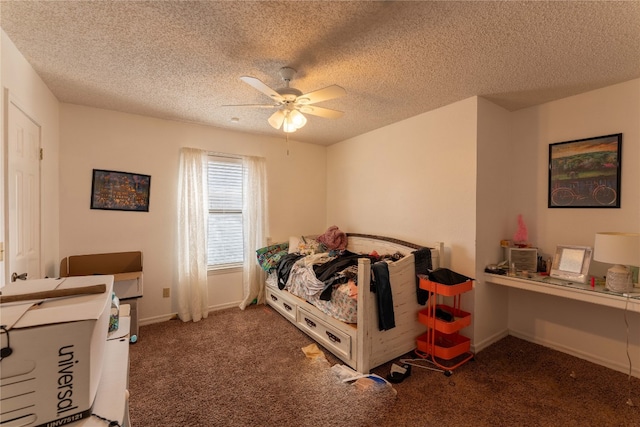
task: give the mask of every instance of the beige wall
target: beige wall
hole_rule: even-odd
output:
[[[569,243],[593,246],[595,233],[599,231],[617,231],[640,232],[640,78],[632,81],[612,86],[514,113],[516,119],[515,132],[537,149],[536,187],[531,189],[537,201],[536,210],[537,232],[534,237],[545,252],[553,251],[557,243]],[[622,160],[621,209],[547,209],[548,144],[623,132]],[[533,126],[537,130],[533,133],[528,130]]]
[[[527,224],[531,243],[548,255],[561,243],[593,246],[595,231],[613,230],[640,232],[640,148],[640,79],[629,82],[512,113],[508,112],[484,99],[470,98],[328,147],[327,164],[327,220],[347,230],[392,236],[419,243],[440,240],[446,242],[448,267],[477,279],[473,292],[462,299],[462,306],[473,313],[473,324],[463,332],[472,338],[473,349],[480,350],[508,333],[554,347],[622,371],[626,370],[625,329],[621,311],[584,303],[504,288],[483,282],[484,265],[502,260],[499,240],[513,237],[517,227],[517,215],[522,214]],[[548,145],[552,143],[619,132],[623,132],[622,209],[547,209]],[[640,315],[628,314],[633,323],[629,348],[635,360],[640,360]],[[609,267],[593,262],[592,274],[599,274]]]
[[[4,199],[5,160],[4,120],[5,114],[4,110],[8,96],[14,102],[41,127],[41,147],[44,151],[44,158],[41,163],[41,210],[42,214],[41,231],[41,277],[57,275],[59,238],[58,227],[59,210],[58,205],[58,191],[59,109],[58,101],[9,38],[4,31],[0,31],[0,77],[2,92],[2,102],[0,106],[0,128],[3,141],[0,156],[0,174],[2,181],[0,188],[0,231],[1,241],[5,241]],[[4,283],[12,272],[5,272],[4,262],[0,262],[0,282]]]
[[[290,155],[287,157],[285,138],[272,138],[227,131],[210,127],[151,118],[61,103],[60,126],[60,189],[60,257],[79,254],[142,250],[144,259],[144,296],[138,304],[142,322],[164,319],[176,310],[174,298],[162,298],[162,288],[173,288],[175,283],[175,236],[177,183],[180,147],[187,146],[225,153],[261,156],[267,158],[270,226],[270,235],[274,241],[287,240],[290,234],[321,233],[325,226],[325,147],[290,141]],[[90,210],[91,177],[93,168],[139,173],[151,175],[150,209],[149,213]],[[241,300],[242,276],[238,271],[225,274],[210,275],[210,307],[217,308],[235,305]]]
[[[533,219],[529,224],[531,241],[547,254],[553,253],[557,244],[571,244],[593,246],[596,231],[640,232],[640,92],[640,78],[627,82],[512,113],[512,136],[524,148],[513,153],[512,193],[518,195],[510,210],[513,216],[520,210]],[[579,356],[624,372],[629,370],[626,352],[626,327],[622,311],[610,308],[516,290],[509,290],[509,329],[511,333]],[[548,171],[548,146],[553,143],[623,132],[622,158],[621,209],[547,209]],[[635,366],[633,375],[640,376],[640,314],[627,313],[629,323],[630,353]],[[609,265],[591,261],[590,274],[604,275]],[[508,235],[515,232],[515,224]]]
[[[445,242],[447,263],[458,272],[469,275],[475,274],[476,148],[476,112],[477,98],[474,97],[385,127],[328,147],[327,164],[327,217],[329,225],[334,224],[347,231],[389,236],[421,244],[437,241]]]
[[[478,351],[506,334],[507,316],[507,296],[502,290],[481,285],[485,266],[500,261],[503,255],[498,240],[509,237],[511,226],[516,221],[510,205],[513,203],[514,188],[512,188],[510,176],[512,154],[519,145],[510,134],[510,112],[480,97],[478,103],[478,138],[476,210],[476,269],[473,277],[477,278],[475,288],[471,296],[473,300],[472,309],[475,320],[472,324],[474,348]]]

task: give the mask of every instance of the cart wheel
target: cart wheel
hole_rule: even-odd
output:
[[[446,377],[450,377],[453,373],[454,372],[450,370],[446,370],[443,372]]]

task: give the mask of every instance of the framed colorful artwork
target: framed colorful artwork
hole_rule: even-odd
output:
[[[115,171],[94,169],[93,174],[91,197],[91,209],[149,212],[150,183],[151,177],[152,176],[132,173]]]
[[[549,146],[549,175],[548,208],[620,208],[621,162],[621,155],[622,133],[551,144]]]

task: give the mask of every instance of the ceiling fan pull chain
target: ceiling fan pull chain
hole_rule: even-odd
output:
[[[289,133],[285,133],[286,137],[286,147],[287,145],[286,150],[287,156],[289,156]]]

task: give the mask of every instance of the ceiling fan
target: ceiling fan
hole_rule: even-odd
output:
[[[276,129],[282,128],[287,133],[294,132],[305,125],[308,119],[301,113],[327,118],[340,118],[344,112],[312,105],[321,102],[343,96],[347,93],[344,88],[334,85],[304,94],[299,90],[288,85],[297,71],[292,68],[284,67],[278,71],[285,84],[283,88],[273,89],[255,77],[243,76],[239,78],[254,88],[268,96],[273,100],[272,104],[223,105],[226,107],[246,107],[269,108],[278,109],[268,119],[269,124]]]

